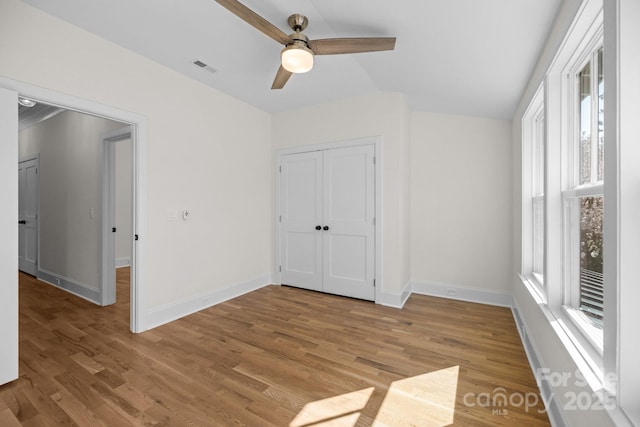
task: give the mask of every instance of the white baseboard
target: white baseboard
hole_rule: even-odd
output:
[[[204,293],[196,296],[187,298],[158,307],[149,310],[146,317],[146,329],[151,329],[194,313],[266,286],[272,283],[271,278],[271,274],[267,274],[242,283],[231,285],[223,289]]]
[[[43,269],[38,269],[37,278],[42,281],[89,301],[100,306],[100,290],[90,285],[79,282]]]
[[[127,267],[131,266],[131,262],[130,257],[125,257],[123,258],[116,258],[115,261],[115,266],[116,268]]]
[[[470,288],[431,282],[411,282],[411,288],[413,293],[459,300],[470,302],[500,306],[511,307],[513,303],[513,296],[509,293],[479,288]]]
[[[390,307],[398,308],[402,308],[410,296],[412,292],[411,282],[407,282],[404,286],[401,292],[397,294],[387,293],[381,292],[378,298],[375,302],[378,304]]]

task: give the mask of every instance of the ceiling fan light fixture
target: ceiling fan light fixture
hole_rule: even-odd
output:
[[[284,69],[293,73],[305,73],[311,70],[314,64],[314,57],[313,53],[304,43],[298,42],[294,42],[294,43],[285,47],[281,53],[281,63]]]

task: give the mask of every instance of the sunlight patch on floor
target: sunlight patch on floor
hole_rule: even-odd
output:
[[[459,365],[448,368],[396,381],[391,384],[373,422],[373,426],[382,427],[414,427],[422,426],[443,427],[452,424],[454,420],[455,404],[459,369]],[[320,400],[306,404],[291,423],[289,427],[326,427],[330,426],[349,427],[355,426],[360,416],[361,411],[366,407],[375,387],[373,387]]]
[[[454,419],[455,405],[459,367],[452,367],[396,381],[392,383],[379,410],[373,425],[378,427],[389,426],[427,426],[442,427],[452,424]]]
[[[306,404],[303,409],[299,412],[294,420],[290,423],[290,427],[295,427],[346,426],[351,427],[355,425],[359,417],[361,411],[366,405],[374,391],[374,387],[364,389],[320,400]]]

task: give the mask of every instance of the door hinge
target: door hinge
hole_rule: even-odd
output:
[[[280,214],[279,218],[279,222],[282,222],[282,217]]]
[[[282,268],[283,267],[279,266],[279,272],[282,272]]]
[[[374,278],[373,280],[373,287],[377,286],[376,285],[376,282]]]
[[[376,224],[376,219],[374,216],[373,221],[373,226],[377,225]]]
[[[282,167],[280,164],[279,169],[280,174],[282,171]]]
[[[376,159],[377,158],[373,157],[373,162],[374,166],[376,163]]]

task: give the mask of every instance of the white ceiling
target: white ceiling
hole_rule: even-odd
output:
[[[376,91],[404,92],[413,110],[510,119],[563,0],[240,0],[247,6],[289,34],[286,18],[293,13],[302,13],[310,19],[305,33],[310,39],[339,37],[396,36],[396,51],[316,57],[314,69],[306,74],[292,76],[284,89],[275,92],[270,89],[279,61],[281,46],[232,14],[213,0],[23,0],[30,4],[264,110],[270,112],[282,111]],[[197,59],[220,71],[214,74],[191,63]]]

